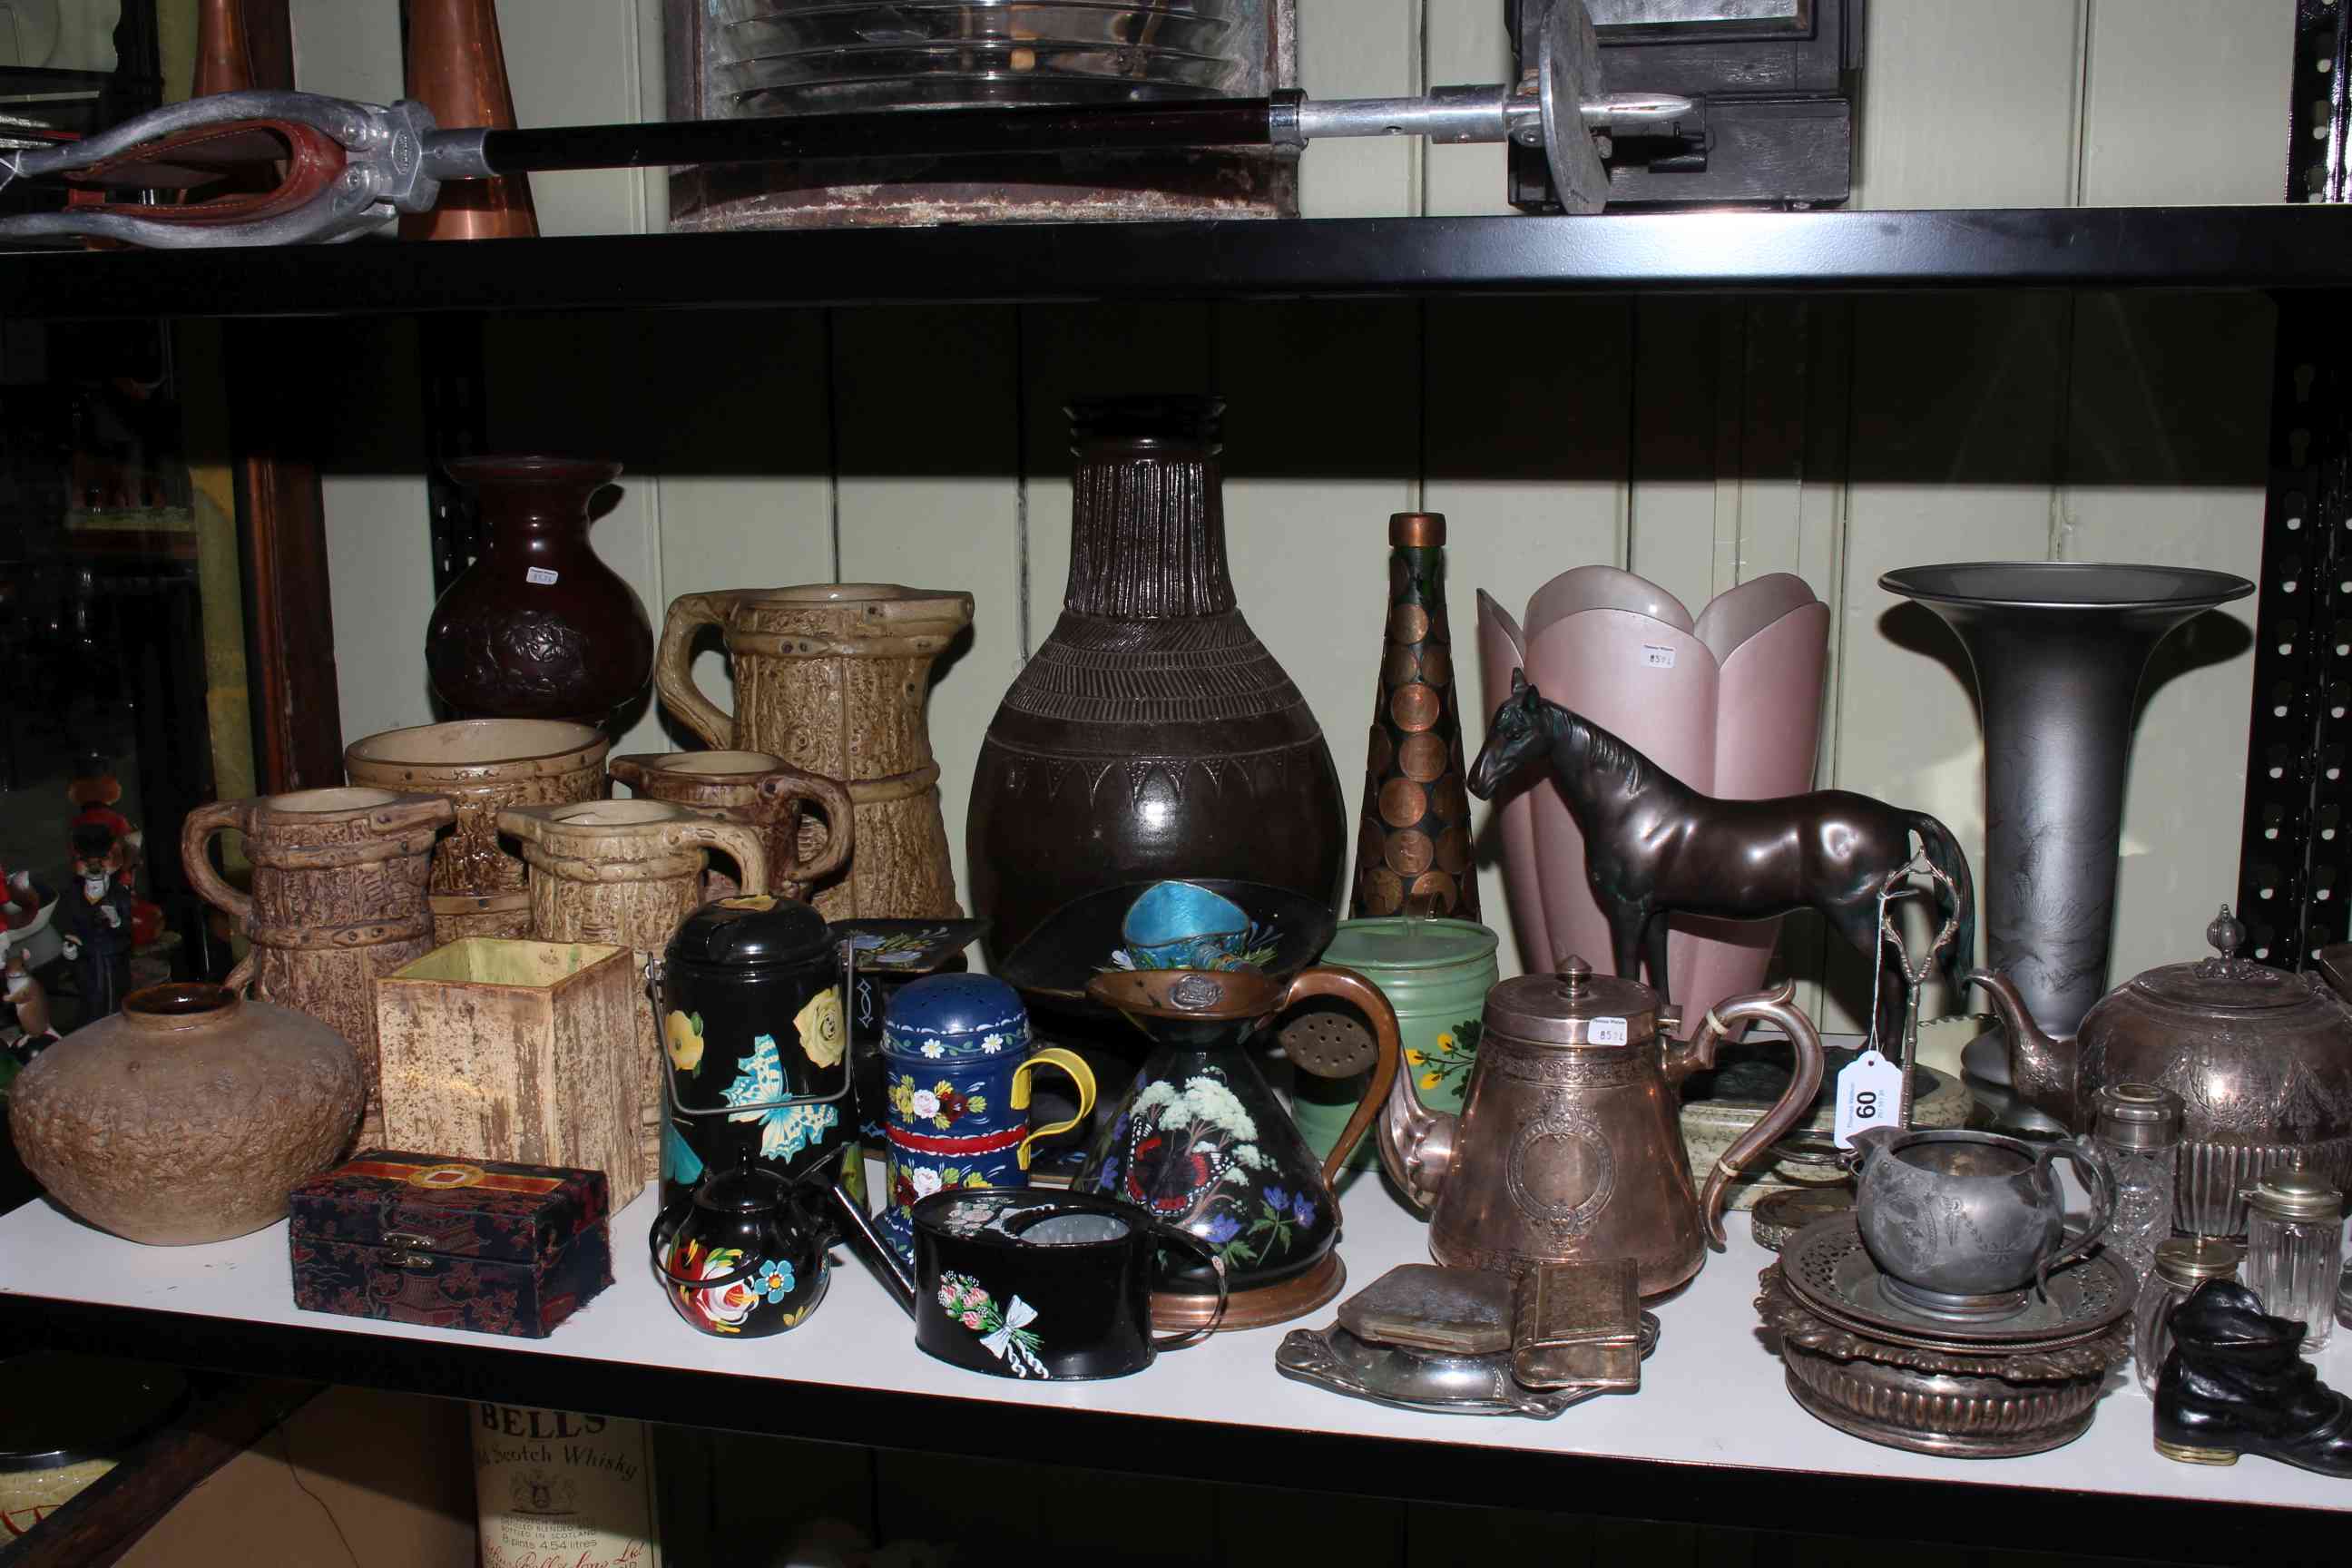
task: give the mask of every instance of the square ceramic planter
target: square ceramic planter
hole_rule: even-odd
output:
[[[639,1003],[635,963],[628,948],[593,943],[469,938],[437,949],[375,982],[387,1141],[391,1147],[453,1157],[594,1169],[604,1173],[614,1210],[631,1201],[649,1178],[639,1123]]]

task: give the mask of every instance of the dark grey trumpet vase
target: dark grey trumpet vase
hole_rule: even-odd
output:
[[[2164,637],[2204,611],[2252,592],[2246,579],[2217,571],[2156,565],[2020,562],[1923,565],[1887,573],[1879,584],[1933,611],[1951,627],[1969,655],[1977,683],[1984,731],[1987,843],[1980,892],[1990,966],[2013,980],[2036,1024],[2052,1037],[2069,1037],[2107,986],[2124,790],[2137,691],[2148,658]]]

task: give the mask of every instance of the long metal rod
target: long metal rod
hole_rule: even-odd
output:
[[[1540,100],[1496,86],[1442,88],[1418,98],[1315,100],[1291,90],[1263,99],[1226,99],[1079,106],[1013,105],[521,130],[443,130],[425,137],[425,173],[441,181],[546,172],[918,156],[939,157],[1081,151],[1152,151],[1221,146],[1303,145],[1307,140],[1412,134],[1448,142],[1499,142],[1517,134],[1540,136]],[[1579,115],[1588,127],[1618,129],[1672,121],[1692,111],[1690,100],[1671,94],[1611,92],[1579,103]]]
[[[1297,99],[1290,94],[1274,99],[1217,100],[1076,106],[1018,105],[517,130],[436,131],[425,139],[427,169],[440,179],[564,171],[906,156],[945,156],[1097,150],[1149,150],[1269,144],[1280,124],[1296,121]]]

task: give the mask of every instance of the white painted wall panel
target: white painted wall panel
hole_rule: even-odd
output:
[[[976,603],[971,634],[936,666],[929,704],[930,737],[940,763],[942,805],[960,898],[968,894],[963,834],[975,759],[988,724],[1020,662],[1020,488],[1011,460],[1019,449],[1018,319],[1011,308],[843,311],[835,317],[840,579],[969,591]]]
[[[1297,0],[1301,86],[1312,96],[1326,98],[1404,95],[1421,88],[1421,0]],[[1301,210],[1306,217],[1402,216],[1418,211],[1422,153],[1417,140],[1389,138],[1329,140],[1308,143],[1301,157]]]
[[[1425,56],[1420,88],[1507,82],[1514,79],[1512,58],[1503,5],[1495,0],[1425,0],[1423,27]],[[1506,149],[1500,144],[1452,145],[1423,143],[1423,196],[1419,211],[1433,216],[1508,213],[1512,210],[1506,197]]]
[[[644,110],[640,83],[650,83],[657,103],[662,72],[659,54],[643,57],[637,0],[498,0],[498,13],[519,126],[535,127],[635,121]],[[536,174],[530,177],[541,235],[641,233],[647,229],[647,184],[645,176],[626,171],[578,171]]]
[[[2065,205],[2074,198],[2084,10],[2087,0],[1872,0],[1867,8],[1855,205],[1885,208]],[[2184,10],[2204,0],[2162,0],[2168,9]]]
[[[2284,106],[2290,88],[2294,0],[2095,0],[2089,12],[2081,201],[2091,205],[2265,203],[2280,200],[2285,163]]]

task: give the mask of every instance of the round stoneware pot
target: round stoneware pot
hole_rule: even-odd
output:
[[[120,1013],[99,1020],[40,1055],[14,1080],[9,1127],[25,1164],[56,1200],[83,1220],[135,1241],[157,1246],[208,1243],[245,1235],[286,1215],[289,1188],[339,1159],[362,1115],[364,1089],[358,1057],[331,1028],[304,1015],[209,984],[167,983],[132,992]]]

